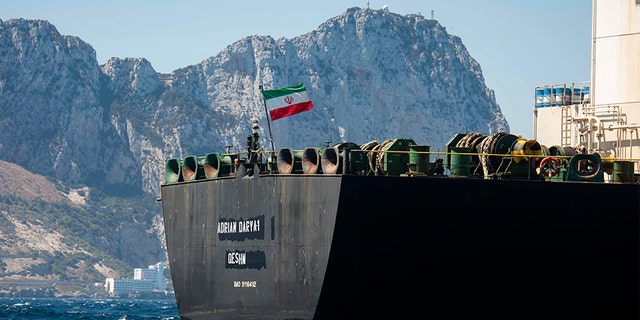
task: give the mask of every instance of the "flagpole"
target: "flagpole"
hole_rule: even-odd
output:
[[[274,143],[271,128],[270,123],[270,119],[267,106],[266,103],[266,101],[264,97],[264,94],[262,94],[262,95],[265,112],[268,126],[270,143],[271,143],[272,150],[271,154],[274,155],[275,151]],[[262,93],[263,89],[263,85],[261,84],[260,83],[259,88],[261,92]]]

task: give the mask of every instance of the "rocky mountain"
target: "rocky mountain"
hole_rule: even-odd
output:
[[[165,159],[225,150],[227,145],[236,151],[242,150],[251,131],[251,120],[256,119],[260,122],[261,145],[270,148],[268,127],[260,88],[270,89],[304,83],[315,108],[309,111],[270,123],[275,150],[284,147],[301,148],[341,142],[364,143],[375,139],[410,138],[420,144],[430,145],[433,151],[442,150],[448,139],[459,132],[479,132],[486,135],[510,130],[491,89],[486,87],[480,66],[469,54],[460,38],[449,34],[443,26],[418,14],[400,15],[386,10],[363,9],[354,7],[320,25],[317,29],[291,39],[274,39],[269,36],[250,36],[233,43],[217,54],[199,63],[164,74],[157,73],[145,58],[113,58],[99,66],[94,48],[77,37],[60,34],[52,24],[39,20],[14,19],[0,22],[0,154],[1,166],[17,166],[60,185],[51,200],[62,195],[67,201],[76,190],[97,190],[106,197],[157,197],[163,179]],[[147,234],[155,234],[159,212],[154,202],[147,206],[156,210],[156,216],[138,220]],[[20,220],[13,211],[5,210],[4,216]],[[81,209],[95,205],[90,203],[71,204]],[[134,220],[126,218],[119,222],[121,227]],[[115,254],[119,259],[132,263],[132,259]],[[0,182],[8,178],[4,170]],[[153,253],[142,260],[156,258]]]

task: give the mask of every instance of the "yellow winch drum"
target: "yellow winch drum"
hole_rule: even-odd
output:
[[[543,153],[541,145],[535,140],[529,140],[522,138],[518,138],[513,144],[511,154],[513,157],[514,162],[518,163],[522,161],[526,161],[530,158],[537,160],[543,157]],[[536,157],[530,157],[534,155]]]

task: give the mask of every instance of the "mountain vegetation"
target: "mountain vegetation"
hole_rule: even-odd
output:
[[[42,176],[33,174],[14,164],[0,161],[0,248],[0,294],[15,293],[14,287],[25,281],[35,286],[48,288],[59,283],[102,283],[106,277],[131,278],[133,267],[144,267],[158,261],[165,261],[166,250],[163,245],[162,225],[158,215],[159,204],[148,195],[141,194],[129,197],[115,197],[85,186],[68,186],[59,181],[51,182]],[[57,294],[69,294],[69,292],[61,292]]]

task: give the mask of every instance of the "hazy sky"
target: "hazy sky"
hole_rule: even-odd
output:
[[[366,1],[340,0],[306,1],[302,0],[270,1],[157,0],[153,1],[132,0],[102,1],[80,0],[0,0],[0,20],[18,18],[47,20],[55,26],[61,34],[78,36],[96,50],[98,63],[102,64],[112,57],[143,57],[150,61],[156,71],[166,73],[185,66],[196,64],[218,53],[228,45],[249,35],[269,35],[275,38],[291,38],[314,30],[325,21],[342,13],[351,7],[368,7],[378,9],[387,4],[390,11],[399,14],[418,13],[437,20],[452,34],[460,37],[473,58],[480,62],[487,86],[495,92],[496,99],[509,123],[513,134],[520,134],[529,139],[533,138],[534,86],[589,81],[590,74],[591,22],[591,0],[406,0]]]

